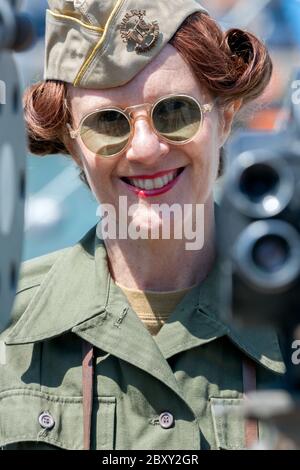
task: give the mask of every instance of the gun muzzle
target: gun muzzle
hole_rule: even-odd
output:
[[[233,190],[228,193],[232,203],[240,212],[249,217],[261,219],[260,218],[274,217],[283,211],[288,205],[293,197],[295,184],[295,177],[289,166],[285,164],[285,161],[264,150],[250,151],[241,153],[232,166],[232,170],[230,176],[230,186]]]
[[[249,283],[257,291],[268,293],[282,292],[287,290],[299,279],[300,273],[300,236],[297,230],[293,226],[286,222],[281,220],[272,219],[272,220],[257,221],[252,223],[245,228],[238,238],[233,248],[233,262],[236,269],[243,277],[244,281]]]

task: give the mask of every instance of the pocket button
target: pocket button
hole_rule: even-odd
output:
[[[167,429],[171,427],[173,425],[174,419],[172,414],[168,412],[164,412],[160,414],[159,418],[159,422],[161,427]]]
[[[54,427],[55,423],[54,419],[50,413],[46,411],[45,411],[41,413],[39,417],[39,423],[43,429],[50,429]]]

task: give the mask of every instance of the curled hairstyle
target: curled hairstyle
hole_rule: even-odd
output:
[[[188,17],[169,42],[177,50],[188,64],[197,80],[214,97],[219,97],[219,103],[224,105],[232,103],[236,100],[241,99],[243,105],[255,99],[263,92],[270,80],[272,72],[272,62],[265,46],[258,38],[249,32],[234,28],[224,33],[214,19],[206,14],[196,12]],[[29,152],[42,156],[56,153],[70,155],[67,144],[68,135],[66,129],[66,122],[72,123],[72,119],[68,104],[67,83],[56,80],[46,80],[34,84],[26,89],[23,97],[24,115],[27,128]],[[219,174],[222,174],[224,164],[221,150]],[[79,177],[88,185],[85,174],[82,170]]]

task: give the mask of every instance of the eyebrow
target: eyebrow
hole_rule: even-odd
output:
[[[104,103],[100,104],[99,102],[99,105],[95,105],[94,107],[89,109],[84,112],[80,118],[80,120],[84,118],[85,116],[98,110],[98,109],[107,108],[118,108],[124,110],[127,108],[135,105],[130,104],[122,105],[118,103]],[[193,97],[194,97],[192,93],[191,92],[173,91],[175,92],[158,95],[154,94],[150,96],[148,100],[143,102],[144,103],[136,103],[139,104],[143,104],[148,103],[153,104],[161,98],[162,98],[171,94],[172,95],[176,95],[187,94]],[[203,96],[202,98],[200,102],[203,100]]]
[[[93,106],[94,107],[89,107],[88,109],[83,112],[83,116],[84,116],[98,109],[105,108],[115,107],[119,107],[121,106],[110,103],[100,103]]]

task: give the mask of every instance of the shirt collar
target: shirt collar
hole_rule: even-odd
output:
[[[86,235],[82,240],[65,252],[54,264],[46,276],[20,319],[6,337],[6,344],[22,344],[38,342],[58,336],[69,331],[82,332],[87,325],[103,324],[102,330],[106,329],[104,320],[109,316],[116,324],[123,321],[124,311],[131,318],[124,323],[124,327],[131,328],[137,327],[149,343],[154,340],[166,358],[180,351],[204,344],[225,335],[242,351],[266,367],[280,373],[285,372],[277,336],[273,329],[239,329],[235,326],[229,325],[219,316],[218,286],[220,281],[220,270],[217,262],[202,284],[193,288],[178,305],[158,334],[152,338],[140,320],[130,307],[125,296],[112,279],[108,270],[106,249],[103,241],[97,237],[97,224]]]
[[[226,335],[237,347],[247,355],[267,368],[279,373],[284,373],[285,369],[276,331],[271,328],[239,327],[226,321],[220,314],[220,299],[219,294],[222,274],[219,263],[216,262],[206,279],[198,286],[188,293],[169,318],[167,322],[155,338],[165,357],[169,357],[183,349],[180,345],[184,344],[186,349],[205,344]]]
[[[105,311],[108,295],[110,277],[108,271],[102,269],[106,262],[106,254],[101,242],[96,235],[96,225],[86,235],[83,239],[60,256],[43,280],[38,290],[29,303],[25,311],[6,339],[6,344],[21,344],[37,342],[57,336],[70,330],[77,325],[100,314]]]

